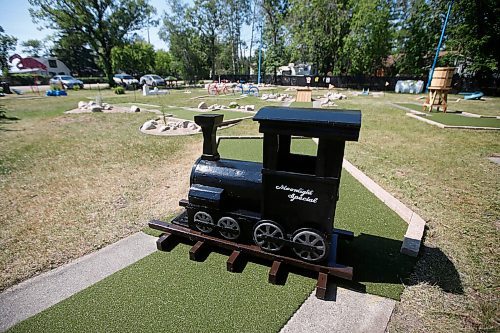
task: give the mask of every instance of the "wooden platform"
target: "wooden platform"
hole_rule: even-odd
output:
[[[293,266],[302,269],[318,273],[316,292],[316,296],[320,299],[325,299],[327,293],[328,283],[328,278],[331,276],[349,280],[352,280],[353,272],[352,267],[335,264],[332,266],[327,266],[304,262],[303,260],[262,251],[257,245],[236,243],[228,240],[208,235],[176,224],[168,223],[156,220],[151,220],[148,227],[165,232],[157,239],[157,249],[163,251],[169,251],[178,244],[182,238],[196,242],[189,251],[189,259],[197,261],[202,261],[213,248],[221,248],[233,250],[226,263],[227,270],[231,272],[240,272],[242,263],[245,256],[250,257],[255,257],[271,261],[272,263],[269,273],[268,281],[273,284],[278,284],[287,266]]]

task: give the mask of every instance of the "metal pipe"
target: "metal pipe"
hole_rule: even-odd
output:
[[[439,55],[439,53],[444,36],[444,35],[448,21],[451,11],[452,6],[454,2],[454,0],[452,0],[449,4],[449,5],[446,17],[443,25],[441,34],[434,59],[431,69],[431,70],[426,87],[426,92],[427,92],[431,82],[435,68]]]

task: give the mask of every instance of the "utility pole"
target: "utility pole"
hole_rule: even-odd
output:
[[[261,33],[260,37],[259,52],[258,57],[259,55],[258,64],[258,84],[262,83],[261,82],[261,67],[262,53],[262,49],[263,31],[263,22],[261,22],[260,27]]]

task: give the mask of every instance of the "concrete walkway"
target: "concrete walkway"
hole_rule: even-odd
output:
[[[333,301],[323,301],[316,298],[314,291],[309,297],[281,330],[280,333],[301,333],[305,332],[312,333],[342,332],[351,333],[384,333],[396,303],[394,300],[373,295],[360,293],[338,287]]]
[[[16,324],[92,285],[110,275],[128,266],[146,256],[156,251],[156,238],[139,232],[104,248],[51,271],[47,272],[12,287],[0,294],[0,333]]]

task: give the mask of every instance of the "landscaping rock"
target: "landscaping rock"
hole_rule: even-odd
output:
[[[199,102],[198,109],[208,109],[208,107],[206,103],[205,102],[201,102],[200,104]]]
[[[261,98],[262,100],[266,100],[269,99],[269,95],[267,94],[263,94]]]
[[[142,127],[142,130],[150,130],[155,129],[158,127],[156,126],[158,123],[156,121],[152,120],[145,122]]]
[[[240,105],[236,102],[230,102],[229,104],[229,108],[238,108],[239,106]]]
[[[91,112],[102,112],[102,107],[97,105],[92,105],[90,108]]]
[[[132,105],[130,109],[131,112],[140,112],[140,108],[138,106],[134,105]]]
[[[255,106],[253,105],[246,105],[244,109],[246,110],[244,111],[253,111],[255,110]]]
[[[88,103],[84,101],[80,101],[78,104],[78,108],[82,109],[87,107]]]

